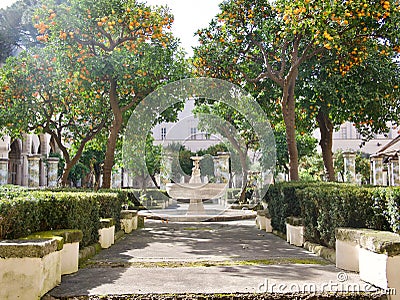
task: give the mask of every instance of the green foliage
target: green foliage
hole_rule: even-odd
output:
[[[304,188],[304,183],[291,182],[289,183],[282,183],[270,185],[269,189],[264,199],[268,205],[268,209],[272,217],[271,224],[273,228],[282,232],[286,232],[286,228],[285,221],[288,216],[300,216],[300,204],[296,196],[296,188]]]
[[[285,126],[281,123],[275,125],[274,130],[277,152],[277,171],[284,172],[286,173],[288,171],[289,157],[287,149],[287,143],[285,130]],[[298,151],[300,159],[308,156],[312,156],[316,149],[317,143],[316,139],[310,135],[302,132],[296,134],[297,146]]]
[[[23,191],[14,189],[7,192],[2,190],[2,196],[0,200],[0,238],[9,239],[14,239],[26,236],[38,231],[44,231],[60,229],[80,229],[83,233],[83,239],[81,245],[83,247],[98,241],[98,230],[100,217],[113,217],[116,221],[116,226],[119,227],[119,216],[121,208],[122,199],[118,198],[116,193],[67,192],[60,191],[56,192],[46,191]]]
[[[339,181],[345,182],[344,164],[343,150],[338,150],[334,153],[333,158],[334,156],[334,163],[335,175],[336,173],[339,177]]]
[[[78,187],[78,181],[83,179],[87,174],[90,171],[88,167],[82,163],[80,162],[79,162],[72,167],[68,177],[73,183],[75,187]]]
[[[356,157],[355,165],[356,169],[356,174],[360,174],[361,184],[369,184],[370,182],[370,178],[371,172],[370,174],[371,166],[370,159],[370,155],[365,153],[359,152],[357,152]]]
[[[334,248],[335,246],[335,228],[340,227],[367,228],[379,230],[390,230],[394,232],[400,232],[400,188],[387,188],[361,187],[353,185],[335,183],[298,182],[294,183],[280,183],[271,186],[265,198],[272,218],[272,226],[279,231],[285,232],[285,218],[291,216],[302,217],[305,225],[305,240]]]
[[[378,220],[384,223],[385,221],[389,223],[391,230],[400,234],[400,188],[376,188],[374,191],[374,203],[373,207],[376,212],[381,216]]]
[[[192,152],[183,145],[177,143],[173,143],[168,145],[165,149],[166,152],[171,154],[173,159],[172,158],[172,162],[171,169],[172,169],[171,180],[174,182],[180,182],[181,176],[191,176],[192,172],[193,163],[190,157],[196,154]]]
[[[18,50],[31,47],[37,44],[36,38],[37,32],[30,21],[33,11],[32,9],[37,5],[38,1],[36,0],[18,0],[10,6],[4,9],[0,9],[0,63],[3,63],[10,55],[15,55]]]
[[[322,185],[304,189],[297,191],[297,196],[302,207],[301,214],[304,219],[305,225],[305,238],[310,241],[324,245],[333,248],[335,245],[335,228],[340,227],[365,228],[371,228],[379,230],[383,230],[388,229],[387,223],[376,222],[377,218],[373,205],[372,189],[348,185],[326,186]]]
[[[220,3],[221,12],[212,20],[207,28],[198,30],[200,46],[196,48],[193,62],[199,75],[227,79],[247,87],[251,91],[260,95],[257,99],[266,103],[262,105],[273,118],[283,118],[287,129],[290,175],[290,179],[297,180],[297,160],[295,132],[304,121],[309,126],[320,109],[332,118],[335,125],[350,119],[366,136],[370,129],[381,131],[386,127],[385,122],[391,119],[397,120],[399,73],[394,59],[399,53],[399,26],[400,12],[397,0],[372,2],[363,0],[346,1],[262,0],[227,0]],[[306,119],[298,117],[296,107]]]
[[[300,171],[300,179],[303,181],[322,181],[324,178],[324,166],[322,156],[320,153],[314,153],[314,154],[310,156],[306,156],[301,158],[299,163]]]

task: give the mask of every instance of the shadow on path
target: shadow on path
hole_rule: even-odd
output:
[[[88,267],[81,269],[75,274],[63,276],[61,284],[48,293],[54,297],[80,296],[85,295],[167,293],[232,293],[236,292],[249,293],[257,292],[258,287],[267,280],[271,282],[279,282],[300,284],[306,282],[319,283],[337,280],[336,276],[339,270],[320,258],[302,248],[291,246],[280,238],[257,229],[253,220],[222,223],[162,223],[158,221],[147,221],[144,229],[132,232],[110,248],[102,251],[89,261]],[[361,284],[357,274],[350,274],[349,282]],[[255,260],[263,263],[251,265],[247,263]],[[292,264],[282,264],[286,260]],[[308,260],[316,264],[306,264]]]

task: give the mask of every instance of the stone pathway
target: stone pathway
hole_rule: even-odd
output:
[[[271,292],[285,293],[292,292],[336,291],[353,291],[357,289],[369,291],[374,289],[360,280],[358,274],[342,272],[326,261],[303,249],[290,245],[280,238],[257,229],[253,220],[218,223],[165,223],[147,220],[144,229],[129,234],[110,248],[102,251],[88,262],[87,266],[74,274],[63,276],[61,284],[47,294],[55,299],[87,295],[111,295],[195,293],[240,293]]]

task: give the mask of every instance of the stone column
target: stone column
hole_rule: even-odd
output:
[[[8,158],[0,158],[0,185],[4,185],[8,183]]]
[[[393,157],[390,161],[390,174],[390,185],[395,186],[395,185],[399,185],[399,161],[398,157]]]
[[[31,187],[39,187],[39,176],[40,170],[39,168],[40,156],[36,155],[31,155],[33,156],[28,156],[28,186]]]
[[[397,157],[393,159],[394,161],[394,185],[396,186],[400,186],[400,157],[399,159],[400,152],[399,152]]]
[[[229,162],[230,154],[226,152],[218,152],[216,157],[214,157],[214,171],[217,183],[229,183],[230,178],[229,169]]]
[[[357,155],[353,152],[344,152],[343,155],[344,161],[344,165],[345,181],[348,182],[352,183],[356,183],[355,161],[356,156]]]
[[[24,186],[29,186],[29,156],[31,155],[32,141],[32,135],[28,134],[23,134],[22,143],[22,149],[21,156],[22,160],[21,173],[21,185]]]
[[[372,163],[372,184],[375,185],[383,185],[383,159],[382,157],[374,156],[375,157],[371,157]]]
[[[47,172],[48,172],[47,179],[47,186],[50,187],[55,187],[57,186],[58,176],[58,168],[59,158],[57,157],[50,157],[46,160],[48,161],[48,165]]]

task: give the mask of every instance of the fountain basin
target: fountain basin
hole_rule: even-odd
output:
[[[218,198],[224,195],[226,186],[226,184],[222,183],[205,183],[207,184],[199,183],[191,183],[187,184],[183,183],[180,184],[176,183],[166,183],[166,190],[169,196],[175,199],[206,199],[204,200],[214,199]]]

